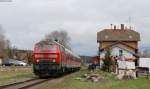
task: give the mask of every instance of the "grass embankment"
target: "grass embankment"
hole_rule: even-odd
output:
[[[63,78],[57,79],[44,83],[40,85],[35,88],[31,88],[34,89],[150,89],[150,79],[144,78],[140,78],[132,80],[120,80],[116,79],[114,75],[109,73],[106,73],[101,71],[97,71],[94,73],[97,73],[101,75],[106,77],[107,79],[96,83],[92,82],[85,82],[78,80],[74,79],[78,77],[79,77],[84,74],[87,73],[91,73],[88,70],[82,69],[80,72],[72,74],[68,76],[66,76]]]
[[[14,66],[10,67],[0,67],[0,85],[3,85],[12,83],[22,81],[33,78],[35,77],[33,73],[32,72],[32,67],[17,67]]]

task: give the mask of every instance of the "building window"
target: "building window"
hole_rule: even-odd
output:
[[[123,54],[123,50],[119,50],[119,56],[122,56]]]

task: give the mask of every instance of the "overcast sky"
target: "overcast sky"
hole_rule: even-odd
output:
[[[63,29],[67,30],[71,39],[71,43],[73,50],[77,53],[87,55],[96,55],[97,53],[97,46],[96,35],[98,31],[100,31],[105,28],[109,28],[111,23],[112,24],[116,24],[119,26],[120,23],[130,24],[135,27],[133,28],[141,34],[141,39],[140,46],[146,46],[150,45],[150,11],[150,0],[12,0],[12,2],[0,2],[0,23],[7,37],[11,42],[13,46],[14,44],[17,48],[26,49],[32,49],[35,42],[39,41],[40,39],[44,38],[44,35],[49,33],[54,30]]]

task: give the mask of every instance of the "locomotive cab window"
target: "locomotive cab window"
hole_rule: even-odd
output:
[[[47,50],[52,50],[53,51],[57,49],[55,45],[53,44],[39,44],[41,45],[36,45],[35,51],[36,50],[42,51]]]

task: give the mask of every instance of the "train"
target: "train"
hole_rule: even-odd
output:
[[[81,67],[81,60],[80,56],[79,56],[59,43],[55,41],[41,41],[39,42],[34,45],[34,50],[33,48],[32,54],[33,70],[34,74],[40,77],[40,78],[52,76],[57,76],[72,72],[79,71]]]

